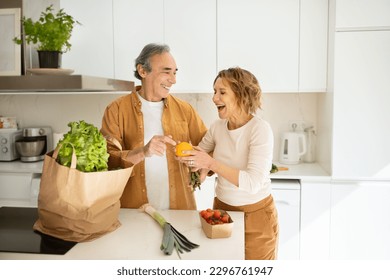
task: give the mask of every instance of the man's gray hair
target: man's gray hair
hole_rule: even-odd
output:
[[[164,44],[160,44],[150,43],[144,47],[139,55],[135,60],[135,69],[134,74],[137,79],[142,80],[142,78],[139,74],[137,70],[137,65],[141,65],[148,73],[152,71],[152,69],[150,63],[150,59],[153,55],[160,54],[167,52],[170,52],[170,49],[168,45]]]

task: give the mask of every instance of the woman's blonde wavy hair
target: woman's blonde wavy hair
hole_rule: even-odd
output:
[[[233,67],[235,68],[230,68],[220,71],[214,80],[213,85],[214,85],[217,79],[220,78],[225,82],[227,82],[229,86],[236,95],[237,99],[237,105],[241,108],[247,113],[251,114],[255,114],[258,109],[261,109],[261,96],[262,92],[258,80],[252,73],[247,70],[243,69],[239,67]]]

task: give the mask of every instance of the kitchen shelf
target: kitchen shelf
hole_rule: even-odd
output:
[[[22,76],[0,76],[0,94],[67,94],[106,93],[118,92],[127,93],[133,90],[134,86],[134,82],[129,81],[105,78],[79,75],[26,75]]]

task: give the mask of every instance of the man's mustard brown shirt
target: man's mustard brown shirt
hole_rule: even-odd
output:
[[[133,149],[145,146],[144,139],[144,134],[143,115],[140,101],[136,93],[134,91],[130,94],[119,98],[108,105],[103,116],[101,132],[105,137],[112,137],[118,140],[122,146],[122,151],[109,141],[107,141],[109,154],[110,152],[109,164],[110,168],[117,167],[128,167],[134,165],[126,160],[127,154]],[[191,105],[173,96],[169,95],[164,101],[164,108],[162,116],[162,125],[165,135],[171,135],[173,140],[190,142],[194,145],[198,145],[207,130],[203,122]],[[170,209],[197,209],[193,192],[188,182],[188,168],[182,168],[184,174],[180,173],[179,163],[175,158],[173,146],[168,145],[166,155],[168,164]],[[138,208],[142,205],[148,202],[146,185],[145,180],[145,162],[143,160],[134,166],[132,174],[126,186],[121,198],[121,207],[128,208]],[[141,87],[137,86],[136,91],[139,91]]]

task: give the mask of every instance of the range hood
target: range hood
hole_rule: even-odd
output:
[[[0,92],[7,92],[11,93],[16,92],[95,92],[118,91],[131,91],[134,87],[134,82],[129,81],[96,77],[80,75],[25,75],[21,76],[0,76]]]

